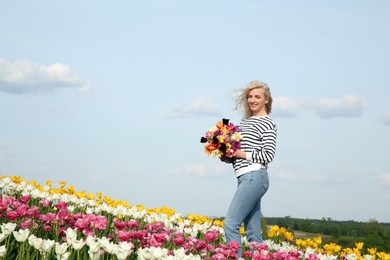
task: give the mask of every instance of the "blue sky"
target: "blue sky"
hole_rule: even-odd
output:
[[[231,166],[204,154],[199,138],[223,116],[238,124],[242,116],[234,109],[233,92],[256,78],[269,84],[275,101],[271,115],[278,126],[277,156],[269,168],[271,185],[262,202],[263,215],[268,217],[327,218],[345,220],[390,222],[390,162],[388,158],[390,142],[390,48],[390,2],[386,1],[236,1],[227,0],[207,1],[104,1],[36,1],[32,2],[4,1],[0,2],[0,172],[4,175],[17,175],[44,184],[48,179],[56,183],[62,179],[79,191],[100,192],[107,196],[128,201],[131,205],[142,204],[148,208],[166,206],[184,214],[195,213],[210,216],[224,216],[237,184]]]

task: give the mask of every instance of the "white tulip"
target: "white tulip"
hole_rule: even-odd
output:
[[[184,258],[186,255],[185,249],[184,248],[180,248],[175,250],[174,251],[174,256],[176,256],[180,258]]]
[[[96,251],[98,252],[93,252],[89,250],[88,253],[90,257],[90,260],[99,260],[100,258],[100,250]]]
[[[87,207],[86,212],[86,214],[93,214],[94,212],[93,213],[93,208]]]
[[[161,259],[166,256],[167,256],[168,250],[165,248],[154,248],[153,246],[152,250],[152,254],[155,259]]]
[[[55,251],[57,255],[58,257],[58,255],[62,256],[63,255],[67,252],[68,244],[65,242],[61,244],[57,242],[55,244]]]
[[[1,246],[0,247],[0,257],[4,257],[5,256],[7,251],[5,245]]]
[[[68,205],[67,209],[68,211],[68,212],[72,213],[75,209],[76,207],[73,205]]]
[[[115,254],[118,259],[119,260],[123,260],[128,259],[126,258],[130,255],[129,251],[124,250],[120,248],[119,248],[116,253],[117,254]]]
[[[40,250],[43,242],[43,239],[42,238],[38,238],[34,235],[31,235],[28,239],[29,244],[35,248],[36,250]]]
[[[100,244],[104,251],[110,254],[113,254],[116,245],[107,239],[107,238],[104,237],[100,239]]]
[[[131,252],[130,251],[134,248],[134,245],[130,242],[119,242],[119,245],[120,249],[127,251]]]
[[[100,251],[100,242],[97,238],[89,236],[88,238],[87,236],[86,243],[89,247],[89,252],[93,253],[93,254]]]
[[[66,228],[68,229],[65,231],[67,242],[70,244],[75,240],[77,239],[77,229]]]
[[[18,242],[24,242],[27,238],[29,234],[29,229],[22,229],[18,231],[13,231],[13,234],[15,238]]]
[[[139,248],[137,252],[138,258],[140,260],[147,260],[152,259],[153,255],[152,256],[151,249],[149,248],[142,248],[144,249]]]
[[[51,251],[55,244],[55,241],[53,240],[43,240],[42,247],[41,245],[41,250],[45,253],[49,253]]]
[[[73,248],[73,249],[77,251],[82,249],[84,245],[84,241],[82,240],[73,240],[71,244]]]
[[[7,236],[11,234],[15,229],[17,225],[16,223],[8,223],[4,224],[4,223],[1,225],[1,229],[3,233]]]
[[[7,237],[8,236],[3,233],[0,233],[0,243],[6,239]]]
[[[69,257],[70,256],[70,252],[67,252],[62,255],[57,255],[57,260],[67,260]]]

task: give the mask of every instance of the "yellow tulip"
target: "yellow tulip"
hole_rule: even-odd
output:
[[[59,181],[60,187],[62,188],[66,186],[66,182],[62,181]]]
[[[374,256],[377,250],[376,248],[369,248],[367,249],[369,254],[373,256]]]
[[[243,226],[241,226],[240,229],[240,233],[241,235],[245,235],[245,230]]]
[[[73,185],[72,185],[68,187],[68,194],[72,195],[73,194],[74,194],[75,189]]]
[[[86,197],[88,200],[94,200],[94,195],[92,193],[88,193]]]
[[[292,241],[293,239],[293,234],[291,232],[287,232],[284,234],[284,238],[288,241]]]
[[[362,242],[357,242],[359,243],[355,243],[355,247],[360,250],[362,250],[364,243]]]
[[[314,237],[313,240],[315,243],[319,245],[322,244],[322,237]]]
[[[141,211],[145,209],[144,205],[140,204],[137,204],[136,206],[138,211]]]
[[[74,195],[78,198],[80,199],[85,197],[85,196],[84,192],[75,192],[75,194]]]
[[[384,253],[385,252],[380,252],[378,253],[377,254],[377,255],[379,259],[388,260],[390,259],[390,254]]]
[[[96,192],[97,197],[100,199],[102,198],[102,192]]]
[[[11,176],[11,179],[14,183],[19,184],[24,180],[20,177],[22,176]]]
[[[324,245],[324,248],[325,250],[328,255],[333,255],[331,254],[337,253],[341,250],[341,246],[338,245],[334,243],[332,243]]]

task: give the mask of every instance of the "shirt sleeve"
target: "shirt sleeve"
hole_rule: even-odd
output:
[[[256,148],[252,151],[246,153],[246,159],[254,163],[260,163],[264,165],[266,165],[271,162],[274,158],[275,153],[276,149],[276,139],[277,133],[276,128],[264,131],[262,143],[263,143],[262,147]]]

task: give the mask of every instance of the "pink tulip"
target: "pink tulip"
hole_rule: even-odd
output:
[[[162,243],[166,242],[169,237],[166,233],[156,233],[158,234],[153,234],[152,236],[157,242]]]
[[[26,195],[24,196],[20,196],[19,199],[22,203],[27,204],[30,200],[30,196]]]
[[[5,217],[11,221],[15,221],[19,216],[19,213],[15,211],[9,211],[7,212]]]
[[[206,242],[205,242],[202,240],[197,240],[194,245],[194,248],[198,250],[203,250],[207,247]]]
[[[184,238],[182,237],[177,237],[173,239],[172,242],[173,242],[175,246],[181,246],[183,244],[184,240]]]
[[[104,216],[99,216],[93,215],[93,219],[91,219],[91,223],[92,227],[93,227],[99,230],[105,230],[107,226],[107,218]]]
[[[84,228],[82,231],[82,232],[86,237],[91,236],[91,237],[95,236],[95,233],[92,229],[88,228]]]
[[[24,204],[21,204],[16,210],[20,216],[25,216],[27,212],[27,210],[30,208],[26,205]]]
[[[226,260],[227,259],[223,254],[219,253],[216,254],[212,256],[212,260]]]
[[[307,260],[321,260],[318,258],[319,257],[314,254],[308,254],[310,255],[306,258],[304,259]]]
[[[218,231],[214,229],[214,230],[207,231],[204,236],[206,241],[209,242],[214,242],[218,236],[219,234],[219,232]]]
[[[127,227],[127,223],[125,222],[123,222],[117,218],[114,218],[113,221],[115,228],[121,230],[125,229]]]
[[[42,199],[39,203],[39,206],[46,208],[47,207],[50,205],[50,201],[46,199]]]
[[[51,226],[47,225],[43,225],[42,227],[43,231],[47,232],[51,231]]]
[[[127,241],[131,240],[132,238],[132,232],[128,232],[123,230],[119,230],[117,235],[118,239],[120,242]]]
[[[67,212],[68,204],[65,202],[60,201],[60,202],[57,203],[54,207],[58,209],[58,210],[63,212]]]
[[[135,220],[131,220],[126,223],[128,228],[138,228],[140,225],[141,224],[137,221]]]
[[[37,218],[39,215],[39,208],[36,206],[32,206],[34,207],[29,208],[26,213],[26,216]]]
[[[33,220],[34,219],[29,218],[25,218],[20,224],[20,228],[23,229],[29,229],[30,227],[35,228],[38,226]]]

